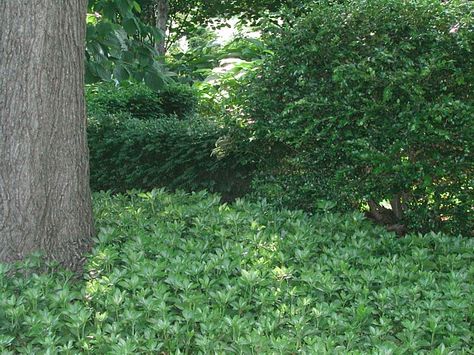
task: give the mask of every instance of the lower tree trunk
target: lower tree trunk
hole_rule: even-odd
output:
[[[163,35],[163,39],[155,43],[155,48],[160,55],[165,55],[166,51],[166,35],[167,27],[169,16],[169,0],[156,0],[155,7],[155,15],[156,27],[161,31]]]
[[[401,198],[401,194],[398,194],[390,200],[391,209],[398,220],[401,220],[403,217],[403,208]]]
[[[402,207],[401,198],[399,194],[390,201],[391,209],[388,209],[373,200],[368,200],[369,210],[366,214],[367,217],[373,220],[377,223],[385,226],[387,230],[395,232],[399,235],[404,235],[406,232],[406,227],[403,223],[403,211]]]
[[[84,93],[84,57],[86,0],[9,0],[0,2],[0,234],[0,262],[10,262],[22,259],[36,251],[42,252],[48,260],[55,260],[68,267],[76,269],[81,266],[84,252],[90,248],[93,232],[91,197],[89,182],[89,174]]]

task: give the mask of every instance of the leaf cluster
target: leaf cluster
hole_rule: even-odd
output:
[[[198,45],[191,47],[185,52],[177,51],[171,54],[169,59],[168,66],[171,70],[179,75],[181,79],[192,82],[198,85],[214,80],[217,76],[215,72],[226,59],[233,60],[248,62],[252,62],[260,60],[265,55],[265,46],[263,42],[258,39],[248,37],[244,35],[238,35],[229,42],[223,45],[216,43],[214,39],[203,40],[198,36],[190,39],[197,41]]]
[[[442,230],[452,233],[472,234],[473,177],[474,58],[473,3],[464,0],[446,2],[421,0],[406,1],[384,0],[367,1],[353,0],[343,2],[323,1],[313,7],[312,12],[298,20],[295,24],[272,32],[267,38],[274,55],[268,56],[247,87],[242,92],[240,106],[244,108],[246,121],[255,122],[249,126],[249,135],[260,140],[265,147],[273,147],[264,160],[268,166],[265,180],[309,204],[308,196],[336,201],[341,209],[360,207],[363,202],[372,200],[379,202],[402,195],[406,222],[415,230]]]
[[[86,52],[86,83],[93,83],[99,81],[109,81],[113,79],[117,81],[125,81],[131,78],[139,82],[143,81],[154,90],[159,90],[170,81],[169,74],[161,63],[156,60],[158,55],[152,44],[157,41],[165,37],[157,28],[142,21],[139,16],[142,10],[138,2],[134,0],[89,0],[89,13],[87,17]]]

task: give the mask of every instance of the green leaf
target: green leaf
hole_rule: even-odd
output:
[[[97,76],[103,80],[105,80],[106,81],[111,79],[111,74],[102,64],[95,62],[90,64],[92,65],[92,68],[93,70],[96,75]]]
[[[132,8],[128,0],[115,0],[116,5],[122,17],[125,18],[129,17],[133,13],[131,12]]]
[[[133,63],[135,59],[134,53],[130,51],[126,51],[122,53],[122,60],[127,63]]]
[[[128,35],[134,35],[138,32],[139,33],[140,32],[140,28],[137,21],[135,17],[131,17],[123,21],[122,25]]]
[[[102,14],[105,18],[113,20],[116,16],[116,8],[113,2],[111,3],[106,3],[103,8]]]
[[[129,79],[130,75],[128,71],[125,66],[121,65],[116,65],[113,72],[113,76],[119,81],[124,81],[128,79]]]
[[[133,1],[133,7],[137,13],[141,13],[142,11],[140,4],[136,1]]]
[[[388,102],[392,97],[392,89],[391,91],[390,87],[386,87],[384,90],[383,95],[383,100],[384,102]]]
[[[103,37],[105,38],[108,34],[112,33],[114,29],[114,25],[112,23],[103,21],[99,23],[95,26],[96,33],[97,31],[97,36]]]
[[[152,89],[156,91],[158,91],[164,87],[165,85],[165,81],[161,73],[155,70],[151,70],[153,71],[148,71],[145,73],[144,80],[147,86]]]
[[[85,83],[87,84],[91,84],[96,82],[100,80],[97,75],[92,63],[90,62],[86,62],[85,69]]]

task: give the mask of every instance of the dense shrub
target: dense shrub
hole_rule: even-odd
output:
[[[261,180],[269,182],[270,186],[260,188],[280,199],[282,192],[292,204],[310,208],[318,198],[336,201],[340,209],[359,207],[366,202],[370,207],[370,215],[381,222],[409,225],[412,230],[442,230],[447,232],[471,234],[474,230],[473,215],[474,85],[474,3],[469,1],[414,0],[410,1],[389,0],[331,2],[319,2],[310,14],[297,22],[295,26],[272,34],[269,45],[274,55],[268,58],[247,89],[243,106],[248,107],[247,114],[251,134],[266,146],[278,149],[278,155],[270,151],[266,160],[269,166],[267,173]],[[391,200],[392,209],[382,207],[378,203]]]
[[[0,353],[5,354],[29,353],[160,354],[470,354],[473,345],[474,309],[474,239],[451,237],[438,234],[412,235],[399,239],[381,229],[370,227],[358,213],[344,216],[329,214],[310,217],[300,212],[284,210],[278,212],[263,204],[252,204],[242,201],[230,206],[220,205],[218,197],[200,193],[192,195],[172,195],[157,190],[128,196],[95,195],[95,214],[99,233],[97,243],[87,261],[85,280],[74,280],[65,272],[52,272],[42,275],[17,274],[14,278],[4,277],[8,267],[0,266]]]
[[[86,94],[89,115],[93,116],[102,113],[122,113],[127,112],[137,118],[144,119],[153,119],[158,117],[175,115],[180,119],[186,118],[194,113],[197,105],[197,94],[190,86],[181,84],[173,83],[166,86],[159,92],[155,92],[143,84],[131,83],[116,86],[112,83],[101,83],[99,84],[91,85],[87,87]]]
[[[242,195],[247,191],[252,168],[250,164],[245,164],[231,154],[221,158],[212,154],[216,142],[225,132],[213,123],[196,118],[186,121],[179,121],[173,118],[164,118],[145,121],[124,114],[120,115],[98,115],[89,119],[88,133],[91,173],[91,186],[94,191],[107,190],[114,192],[123,192],[129,189],[150,189],[156,187],[166,187],[172,190],[179,188],[190,191],[205,189],[222,194],[224,200],[230,200]]]

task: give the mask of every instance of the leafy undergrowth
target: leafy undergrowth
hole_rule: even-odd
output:
[[[96,246],[88,260],[85,281],[74,281],[69,273],[53,272],[41,275],[5,277],[6,265],[0,273],[0,349],[1,353],[64,353],[125,354],[148,353],[164,354],[195,353],[288,354],[292,353],[321,354],[408,354],[419,353],[442,354],[471,354],[473,349],[474,281],[474,240],[433,234],[408,236],[401,239],[369,224],[358,214],[344,216],[331,214],[312,216],[293,211],[276,211],[265,205],[238,201],[233,205],[220,205],[218,197],[204,193],[171,195],[159,190],[148,193],[112,196],[103,193],[95,197],[96,218],[100,232]]]

